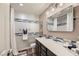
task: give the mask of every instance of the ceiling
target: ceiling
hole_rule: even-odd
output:
[[[19,3],[12,3],[11,6],[12,7],[15,9],[15,12],[20,13],[33,14],[37,16],[41,15],[48,7],[50,4],[51,3],[24,3],[23,6],[20,6]]]

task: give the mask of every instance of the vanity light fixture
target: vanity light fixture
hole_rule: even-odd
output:
[[[21,3],[18,5],[23,6],[23,4]]]
[[[56,10],[54,9],[56,8],[52,8],[52,11]]]
[[[49,15],[49,12],[47,10],[46,14]]]
[[[60,3],[59,5],[60,7],[63,6],[63,3]]]

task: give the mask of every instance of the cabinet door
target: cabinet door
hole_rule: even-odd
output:
[[[37,44],[36,46],[36,55],[39,56],[40,56],[40,48]]]
[[[40,53],[42,57],[43,56],[46,56],[46,50],[45,52],[42,48]]]
[[[36,42],[36,55],[39,56],[40,56],[40,44],[37,40]]]
[[[41,49],[39,50],[41,50],[40,54],[42,55],[40,56],[46,56],[47,54],[47,48],[41,44]]]

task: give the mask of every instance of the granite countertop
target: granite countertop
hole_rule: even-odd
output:
[[[36,38],[36,40],[37,40],[41,43],[52,52],[57,55],[60,56],[78,56],[78,54],[73,52],[67,48],[66,48],[61,44],[56,43],[56,42],[51,39],[47,39],[43,37],[44,38]]]

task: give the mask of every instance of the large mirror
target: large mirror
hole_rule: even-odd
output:
[[[57,13],[49,17],[48,16],[47,23],[47,27],[48,31],[69,31],[69,32],[73,31],[73,7],[71,6],[67,7],[69,8],[64,9]]]
[[[64,15],[59,17],[57,17],[57,31],[66,31],[67,29],[67,14]]]

